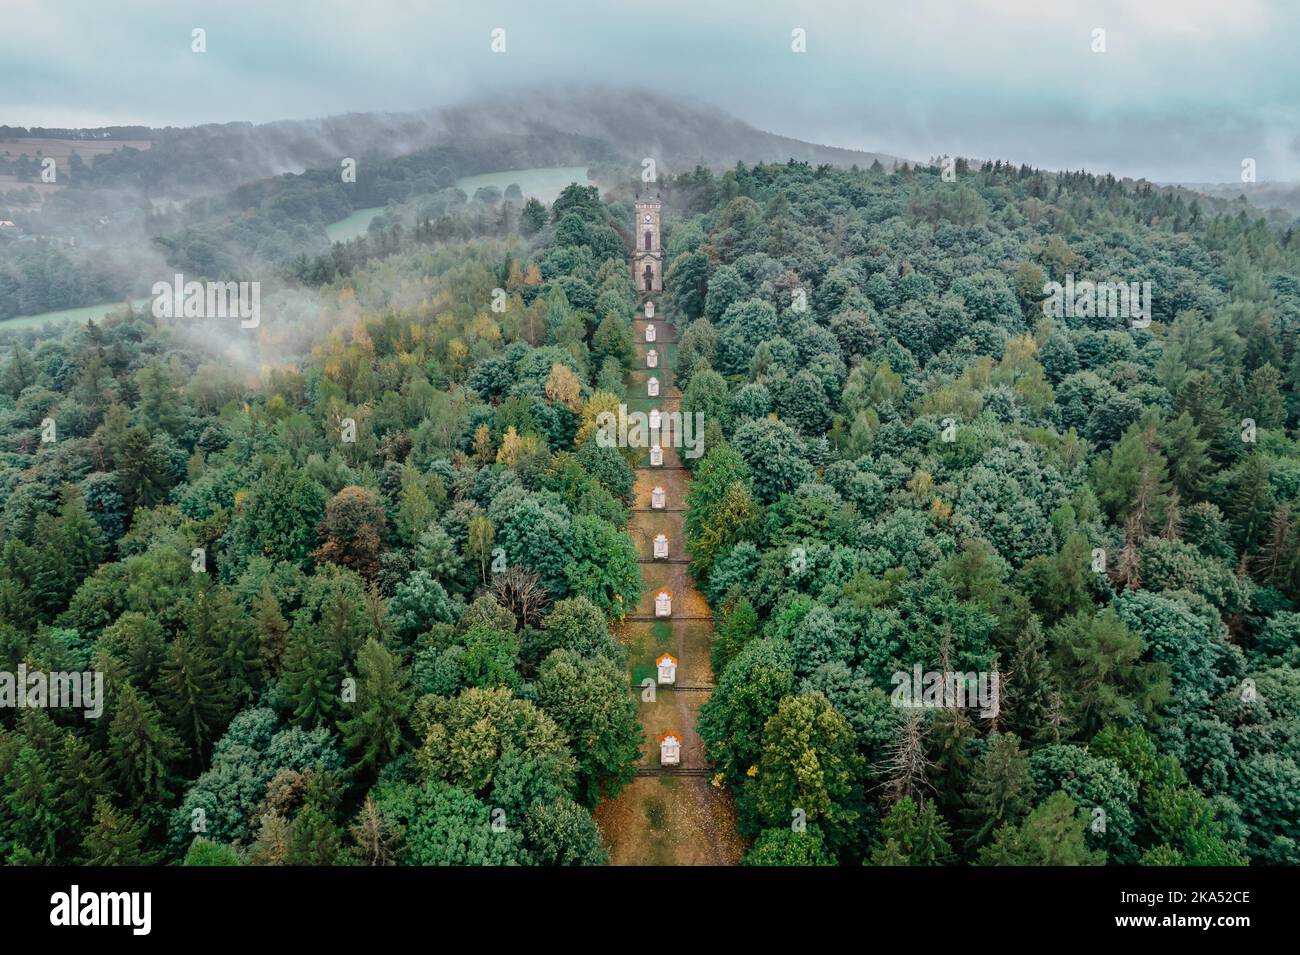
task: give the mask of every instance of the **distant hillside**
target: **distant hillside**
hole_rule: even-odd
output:
[[[288,172],[332,168],[344,157],[379,159],[393,158],[436,147],[467,147],[474,153],[503,151],[496,166],[454,169],[458,176],[523,166],[635,163],[650,155],[669,171],[705,165],[717,168],[744,162],[798,160],[842,166],[895,162],[894,156],[816,145],[760,130],[714,107],[645,92],[583,89],[545,92],[518,99],[493,98],[442,109],[413,113],[356,113],[311,120],[285,120],[266,124],[234,123],[148,130],[136,127],[107,130],[44,130],[65,139],[114,140],[129,129],[132,138],[152,140],[153,148],[146,151],[128,147],[96,158],[83,179],[97,186],[136,188],[152,196],[209,193]],[[39,131],[11,129],[12,135]]]
[[[781,162],[789,159],[842,166],[868,166],[876,159],[887,165],[899,160],[891,155],[825,146],[762,131],[714,106],[637,90],[605,91],[553,91],[508,103],[496,101],[477,103],[438,112],[438,120],[456,133],[495,128],[503,132],[529,128],[555,128],[609,142],[630,157],[654,157],[658,162],[680,168],[696,165],[730,166],[738,162]]]
[[[1258,182],[1254,183],[1194,183],[1180,184],[1185,188],[1216,198],[1232,201],[1242,201],[1258,209],[1275,210],[1293,218],[1300,216],[1300,182]]]

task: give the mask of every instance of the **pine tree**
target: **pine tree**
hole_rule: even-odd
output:
[[[1141,636],[1132,632],[1114,610],[1109,607],[1095,614],[1080,613],[1057,624],[1050,634],[1058,671],[1069,674],[1069,680],[1062,688],[1065,692],[1065,710],[1072,726],[1091,733],[1107,722],[1128,720],[1151,713],[1169,696],[1168,665],[1162,662],[1147,662],[1142,659],[1143,643]]]
[[[33,582],[36,597],[45,613],[50,615],[63,608],[81,582],[96,569],[103,557],[104,549],[101,531],[89,514],[80,493],[71,493],[66,496],[57,519],[43,515],[37,520],[36,545],[39,558]]]
[[[324,643],[322,636],[309,628],[296,628],[291,635],[284,655],[280,689],[295,722],[302,726],[332,725],[341,705],[341,674],[336,653]]]
[[[879,867],[893,867],[910,865],[909,859],[896,839],[890,838],[873,850],[870,860],[871,865]]]
[[[127,815],[114,808],[107,798],[101,797],[96,803],[93,821],[83,840],[81,864],[92,866],[143,866],[155,864],[158,858],[157,853],[149,851],[145,848],[146,830],[145,825],[134,825]]]
[[[333,817],[340,792],[337,780],[328,772],[311,772],[303,805],[289,826],[289,853],[288,864],[321,866],[337,864],[342,849],[343,833]]]
[[[935,711],[929,737],[933,769],[931,774],[937,800],[946,808],[959,806],[963,801],[971,764],[971,754],[977,733],[964,708],[955,705]],[[943,666],[944,672],[952,672],[947,666]]]
[[[1259,553],[1253,563],[1254,569],[1261,580],[1270,583],[1277,583],[1285,560],[1291,528],[1290,504],[1282,503],[1275,509],[1268,534]]]
[[[63,822],[58,813],[57,777],[35,746],[21,745],[5,776],[6,788],[3,798],[8,834],[7,840],[14,848],[24,850],[18,857],[23,861],[52,865],[57,859],[57,842]]]
[[[171,370],[155,359],[141,369],[135,377],[139,392],[139,413],[144,424],[155,433],[160,431],[176,435],[184,421],[184,414]]]
[[[1204,477],[1210,468],[1208,452],[1209,442],[1201,438],[1199,430],[1189,413],[1185,411],[1175,418],[1166,421],[1162,428],[1162,446],[1168,459],[1171,478],[1174,486],[1181,495],[1193,500],[1199,495],[1204,483]]]
[[[39,370],[29,351],[20,345],[15,343],[10,360],[6,365],[3,374],[0,378],[0,388],[11,397],[17,398],[20,393],[38,380]]]
[[[275,813],[269,813],[262,816],[256,838],[249,852],[249,863],[256,866],[282,866],[290,864],[292,853],[291,841],[292,837],[290,821]]]
[[[872,852],[872,864],[877,865],[937,866],[949,864],[954,858],[948,842],[949,835],[948,826],[933,802],[923,800],[920,806],[909,797],[904,797],[893,806],[881,824],[881,844]]]
[[[1181,497],[1178,491],[1174,490],[1170,494],[1166,509],[1166,517],[1165,526],[1161,534],[1164,539],[1176,542],[1182,540],[1182,524],[1183,518],[1182,514]]]
[[[254,603],[254,629],[257,637],[259,657],[265,672],[273,678],[279,676],[288,639],[289,625],[283,616],[268,579],[263,582],[262,590]]]
[[[979,865],[1046,866],[1102,865],[1105,859],[1104,851],[1089,851],[1084,842],[1085,818],[1076,812],[1076,804],[1063,792],[1057,791],[1030,814],[1019,828],[1007,824],[997,830],[993,842],[979,851],[978,860]]]
[[[1017,638],[1010,657],[1010,674],[1004,677],[1004,701],[1003,711],[1006,725],[1023,738],[1037,742],[1056,741],[1057,737],[1052,721],[1053,701],[1057,694],[1055,673],[1049,660],[1047,641],[1038,618],[1032,614]]]
[[[1295,599],[1300,596],[1300,518],[1295,518],[1286,535],[1286,541],[1281,551],[1276,578],[1276,583],[1288,597]]]
[[[398,754],[404,745],[404,727],[410,705],[405,689],[405,676],[395,657],[372,638],[363,647],[357,658],[359,676],[355,716],[341,722],[340,728],[348,749],[357,755],[354,765],[362,771],[376,770]]]
[[[332,588],[318,627],[319,639],[335,656],[339,670],[346,661],[354,659],[367,638],[371,635],[367,631],[367,623],[362,612],[358,613],[358,602],[353,592],[343,586],[336,586]]]
[[[1285,400],[1281,392],[1282,376],[1273,365],[1267,363],[1252,371],[1247,389],[1249,400],[1248,409],[1253,412],[1258,428],[1277,428],[1284,425],[1286,418]]]
[[[926,730],[920,710],[911,710],[898,722],[895,735],[888,748],[882,771],[885,781],[883,785],[890,799],[896,802],[903,799],[922,800],[924,791],[930,788],[928,778],[931,767],[926,752]]]
[[[187,631],[192,645],[203,649],[225,678],[228,696],[235,701],[251,702],[262,683],[262,668],[258,635],[227,587],[218,584],[204,588],[197,596],[190,612]]]
[[[367,795],[354,823],[350,828],[353,854],[361,864],[372,866],[389,866],[397,864],[400,845],[403,834],[403,828],[385,818],[371,796]]]
[[[156,707],[127,682],[118,691],[114,703],[108,750],[110,763],[116,770],[121,791],[136,807],[150,803],[160,806],[167,803],[172,796],[173,768],[182,744],[164,724]]]
[[[192,636],[182,636],[173,641],[161,677],[161,691],[168,715],[181,740],[188,745],[199,763],[204,762],[211,744],[220,734],[231,713],[228,687],[209,649]]]
[[[1028,755],[1020,750],[1018,737],[1010,733],[998,733],[990,736],[987,749],[971,775],[967,799],[968,807],[963,813],[972,832],[967,842],[968,847],[983,842],[990,832],[1007,823],[1015,824],[1030,808],[1032,791],[1028,769]]]
[[[1157,419],[1154,412],[1148,411],[1141,420],[1130,426],[1112,449],[1110,455],[1096,464],[1094,482],[1098,499],[1116,522],[1135,518],[1134,529],[1138,540],[1145,537],[1154,521],[1162,514],[1168,489],[1167,464],[1158,444]]]
[[[84,739],[75,733],[69,732],[64,737],[57,783],[59,813],[69,831],[68,839],[77,841],[94,812],[97,799],[112,794],[108,764],[102,754],[92,749]]]
[[[1210,373],[1202,371],[1190,374],[1179,391],[1174,410],[1179,413],[1186,411],[1197,425],[1199,437],[1206,442],[1209,453],[1215,460],[1221,463],[1232,459],[1233,453],[1230,442],[1238,438],[1230,427],[1230,419],[1221,397],[1224,390],[1221,383],[1216,381]]]
[[[1231,484],[1232,492],[1227,501],[1227,516],[1232,526],[1237,545],[1243,556],[1252,554],[1264,537],[1271,523],[1276,503],[1269,479],[1269,465],[1263,453],[1256,451],[1246,457],[1242,463],[1235,468]]]
[[[1138,545],[1141,532],[1141,521],[1138,513],[1132,513],[1125,522],[1125,542],[1111,577],[1120,589],[1137,589],[1141,585],[1140,558]]]

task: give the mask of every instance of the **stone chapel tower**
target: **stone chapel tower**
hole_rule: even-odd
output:
[[[635,241],[635,250],[632,257],[632,278],[635,286],[641,293],[662,291],[663,253],[660,236],[660,224],[662,201],[657,194],[654,198],[644,198],[637,196],[635,200],[635,219],[633,233]]]

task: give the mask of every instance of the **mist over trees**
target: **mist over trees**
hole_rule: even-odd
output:
[[[705,414],[706,442],[685,506],[689,568],[716,613],[716,685],[697,726],[721,783],[734,797],[749,864],[1289,864],[1297,861],[1296,687],[1300,686],[1300,481],[1294,434],[1300,419],[1300,237],[1240,209],[1221,214],[1184,194],[1092,175],[963,162],[953,183],[929,166],[837,168],[794,160],[664,176],[666,301],[676,321],[682,409]],[[315,306],[248,333],[253,375],[142,308],[50,335],[14,334],[0,371],[0,646],[6,669],[103,672],[104,713],[0,708],[0,852],[8,863],[367,864],[601,864],[607,856],[591,810],[628,783],[643,740],[615,627],[641,592],[631,537],[632,463],[594,440],[595,415],[621,401],[638,302],[625,255],[633,185],[571,185],[551,206],[448,194],[437,150],[377,163],[361,197],[349,195],[333,169],[242,186],[140,227],[167,262],[205,276],[238,275],[247,249]],[[1150,325],[1095,314],[1045,316],[1046,283],[1068,278],[1152,282]],[[896,706],[894,674],[920,670],[1001,676],[997,710]],[[321,243],[321,225],[351,208],[430,201],[430,216],[396,216],[351,245]]]

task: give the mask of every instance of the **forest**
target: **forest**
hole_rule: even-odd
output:
[[[733,795],[748,865],[1232,865],[1300,863],[1300,507],[1300,346],[1300,236],[1245,209],[1094,174],[958,161],[953,182],[937,166],[842,168],[790,160],[664,178],[665,311],[677,323],[676,384],[708,425],[685,508],[689,570],[715,612],[714,688],[698,723],[719,788]],[[640,296],[628,277],[632,181],[608,191],[574,183],[549,208],[489,198],[492,229],[434,232],[429,220],[347,247],[275,240],[358,205],[307,174],[202,207],[230,229],[205,249],[205,219],[157,244],[168,265],[221,278],[225,251],[271,235],[265,260],[317,307],[246,331],[258,360],[242,366],[142,308],[52,335],[13,333],[0,370],[0,652],[5,670],[103,673],[103,714],[37,707],[0,708],[0,855],[8,864],[363,865],[603,865],[608,851],[591,811],[630,782],[643,742],[618,625],[642,589],[629,523],[633,456],[594,440],[596,416],[622,402]],[[1152,283],[1152,322],[1045,313],[1046,286],[1067,279]],[[895,705],[894,676],[920,670],[1000,676],[997,710]],[[377,199],[404,198],[397,163]]]

